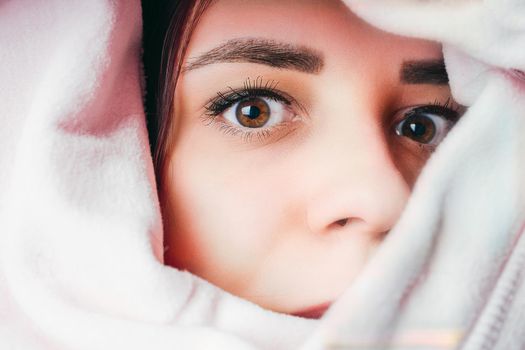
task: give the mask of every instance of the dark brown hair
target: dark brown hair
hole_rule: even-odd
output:
[[[173,145],[174,118],[173,111],[173,106],[176,84],[182,68],[183,61],[191,35],[201,15],[213,0],[142,0],[143,16],[143,42],[144,52],[143,57],[146,86],[146,92],[145,105],[148,130],[155,171],[159,197],[162,197],[163,177],[166,165],[167,157]]]

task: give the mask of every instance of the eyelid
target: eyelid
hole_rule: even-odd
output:
[[[264,128],[249,130],[237,127],[223,120],[212,121],[212,123],[216,125],[219,130],[225,134],[240,137],[245,143],[250,143],[254,137],[258,139],[258,141],[268,143],[275,142],[297,129],[293,126],[297,124],[293,121],[289,121]]]
[[[237,90],[230,87],[228,92],[218,92],[217,96],[207,101],[204,108],[206,109],[209,116],[217,116],[241,100],[253,97],[265,97],[290,105],[297,102],[294,98],[286,93],[276,89],[258,88],[241,89]]]
[[[264,80],[262,76],[257,76],[255,79],[247,78],[244,82],[242,87],[238,88],[227,87],[225,91],[218,91],[215,96],[209,99],[203,106],[208,117],[217,116],[229,107],[242,99],[252,97],[267,97],[286,104],[290,106],[292,105],[296,108],[298,113],[304,116],[308,116],[308,111],[301,103],[291,95],[282,90],[278,89],[279,81],[271,79]]]
[[[467,108],[463,106],[454,101],[450,97],[444,102],[437,100],[432,102],[414,105],[400,108],[393,111],[390,115],[395,116],[399,116],[390,119],[390,123],[391,127],[393,127],[403,120],[407,118],[410,112],[417,113],[428,113],[442,115],[448,120],[455,123],[459,120],[464,113]]]
[[[456,122],[461,116],[460,111],[450,107],[451,106],[443,105],[431,104],[433,105],[426,105],[418,106],[411,108],[410,112],[406,113],[405,116],[409,114],[418,113],[426,113],[436,115],[440,115],[444,117],[448,120],[452,122]]]

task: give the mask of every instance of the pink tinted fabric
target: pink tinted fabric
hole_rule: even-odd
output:
[[[162,230],[142,101],[141,44],[142,22],[140,0],[21,0],[17,1],[0,1],[0,122],[0,335],[0,349],[186,349],[195,348],[218,349],[248,349],[254,346],[271,349],[296,348],[315,323],[270,312],[233,296],[188,273],[162,265]]]
[[[523,349],[525,345],[525,286],[524,191],[525,165],[525,103],[521,73],[508,73],[524,70],[525,10],[520,0],[449,1],[373,0],[345,0],[356,13],[380,28],[400,34],[438,40],[444,43],[444,54],[455,98],[471,107],[426,165],[403,216],[366,269],[321,320],[315,321],[274,313],[225,292],[192,274],[162,265],[162,230],[142,103],[140,59],[141,41],[141,12],[139,0],[0,0],[0,261],[0,349],[322,349],[345,346],[411,349],[416,345],[426,349]]]

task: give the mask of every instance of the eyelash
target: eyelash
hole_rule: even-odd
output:
[[[304,112],[304,109],[294,98],[283,92],[277,89],[278,82],[271,80],[264,82],[260,76],[254,80],[248,79],[243,83],[243,88],[237,89],[228,86],[228,92],[218,92],[216,97],[209,100],[204,107],[206,111],[203,116],[207,125],[219,122],[219,130],[225,133],[226,135],[239,136],[246,142],[250,142],[255,135],[260,142],[272,135],[276,128],[286,127],[286,125],[277,125],[255,130],[243,130],[226,122],[216,120],[222,113],[240,101],[246,99],[257,97],[259,98],[264,97],[286,104],[287,106],[296,105]],[[394,112],[394,115],[405,109],[408,111],[402,115],[404,119],[412,111],[423,112],[440,115],[453,124],[457,122],[461,116],[462,108],[449,98],[444,103],[438,100],[428,103],[401,109]],[[394,120],[393,125],[400,122],[400,120]],[[432,148],[432,146],[420,145],[423,147],[428,147]]]
[[[210,100],[205,106],[207,116],[216,117],[233,105],[243,99],[255,97],[265,97],[270,98],[276,101],[285,103],[287,105],[291,105],[295,100],[290,96],[284,96],[285,94],[277,90],[278,81],[270,80],[263,84],[263,81],[261,77],[257,77],[255,82],[248,78],[245,82],[243,88],[239,89],[235,89],[231,87],[227,87],[229,91],[225,93],[221,92],[217,92],[217,97]]]
[[[460,118],[463,113],[462,107],[456,103],[449,97],[444,103],[436,99],[432,102],[426,103],[428,104],[423,104],[407,107],[402,108],[395,111],[391,114],[395,115],[399,114],[401,111],[405,111],[400,119],[396,119],[391,122],[393,127],[398,123],[407,118],[411,112],[416,113],[427,113],[442,116],[454,125]],[[383,123],[382,126],[386,126]]]
[[[258,76],[255,80],[249,78],[243,83],[243,88],[237,89],[228,86],[228,92],[218,92],[216,97],[209,100],[204,107],[206,111],[203,117],[206,124],[218,123],[219,130],[228,135],[239,136],[246,142],[250,142],[254,136],[260,141],[262,141],[273,135],[276,129],[285,129],[290,122],[268,127],[251,130],[243,130],[224,121],[217,120],[222,113],[240,101],[251,98],[267,98],[284,104],[288,106],[296,105],[298,109],[305,110],[293,97],[277,89],[278,82],[271,80],[263,81],[262,77]]]
[[[437,99],[433,102],[425,105],[419,105],[411,108],[411,110],[419,110],[424,112],[435,113],[440,113],[448,120],[452,122],[456,122],[461,115],[461,108],[458,104],[453,102],[451,98],[447,98],[447,100],[443,103]]]

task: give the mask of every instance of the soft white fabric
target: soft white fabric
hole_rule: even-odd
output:
[[[423,349],[525,349],[525,240],[523,236],[525,192],[525,81],[514,69],[525,70],[525,2],[521,0],[444,1],[346,0],[354,12],[377,26],[393,32],[443,41],[445,57],[455,97],[471,107],[425,167],[402,218],[362,274],[320,321],[307,320],[271,312],[229,294],[188,273],[161,265],[162,231],[142,104],[140,67],[141,3],[137,0],[0,0],[0,122],[0,349],[276,349],[375,348],[412,349],[418,344]]]
[[[188,273],[163,266],[154,255],[162,251],[160,218],[154,184],[142,102],[140,64],[141,40],[141,9],[139,0],[18,0],[0,2],[0,99],[1,103],[0,156],[0,349],[248,349],[253,344],[262,349],[288,349],[298,347],[316,322],[270,312],[244,300],[232,296]]]
[[[525,239],[522,235],[525,225],[525,75],[515,70],[525,70],[525,2],[520,0],[444,1],[346,0],[347,5],[358,15],[385,30],[404,35],[436,40],[444,43],[444,54],[454,98],[471,107],[440,146],[421,174],[411,199],[399,222],[389,235],[372,261],[358,279],[337,302],[327,315],[309,343],[308,349],[342,346],[346,348],[444,349],[525,349],[525,286],[523,282],[525,266]]]

